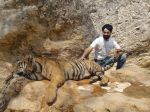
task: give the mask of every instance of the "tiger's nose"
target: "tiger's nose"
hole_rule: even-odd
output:
[[[18,71],[18,69],[15,73],[18,75],[23,75],[25,73],[22,71]]]

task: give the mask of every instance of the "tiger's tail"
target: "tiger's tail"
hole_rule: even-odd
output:
[[[112,67],[113,67],[114,63],[110,63],[112,64],[106,65],[107,66],[103,67],[103,71],[107,71],[108,70]]]
[[[116,60],[118,59],[114,58],[110,60],[112,61],[108,62],[110,63],[108,64],[104,67],[102,67],[103,69],[103,71],[107,71],[108,70],[112,67],[113,67],[113,65],[118,61]]]
[[[7,107],[9,102],[14,96],[18,95],[21,90],[26,84],[30,82],[31,81],[27,79],[24,77],[16,75],[18,74],[13,74],[13,78],[9,80],[8,81],[6,84],[4,84],[0,93],[0,112],[4,112]]]

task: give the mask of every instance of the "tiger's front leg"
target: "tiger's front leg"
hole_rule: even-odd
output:
[[[48,87],[48,91],[47,89],[48,95],[47,103],[49,106],[52,105],[56,100],[57,96],[57,92],[58,88],[62,86],[64,84],[65,80],[63,74],[62,75],[57,77],[57,75],[54,75],[56,76],[52,78],[49,86]]]

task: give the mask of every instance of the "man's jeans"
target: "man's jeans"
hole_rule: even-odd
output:
[[[100,66],[105,67],[105,66],[110,64],[114,62],[112,57],[108,56],[106,57],[102,60],[96,60],[94,61],[100,65]],[[124,54],[122,55],[120,55],[117,60],[117,64],[116,69],[119,69],[123,67],[126,61],[126,55]]]

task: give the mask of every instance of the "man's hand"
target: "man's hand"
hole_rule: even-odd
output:
[[[129,54],[129,52],[127,50],[123,49],[117,49],[116,52],[116,57],[119,57],[120,55],[124,55],[128,56]]]
[[[122,49],[114,49],[110,51],[109,56],[117,58],[118,57],[123,54],[126,54],[126,51]]]
[[[85,60],[87,58],[81,57],[80,56],[79,60]]]
[[[89,55],[93,48],[92,47],[88,47],[87,50],[86,48],[83,54],[79,60],[85,60]]]

